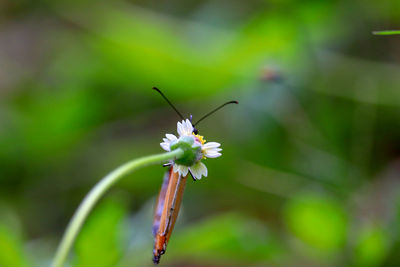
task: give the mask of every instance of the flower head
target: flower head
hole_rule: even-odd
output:
[[[177,130],[179,138],[172,134],[166,134],[166,138],[163,138],[163,142],[159,144],[164,150],[169,151],[180,148],[184,151],[184,155],[180,159],[176,159],[173,163],[173,172],[179,172],[180,175],[185,176],[190,172],[194,179],[201,179],[202,176],[207,176],[208,173],[206,165],[200,161],[203,159],[210,158],[215,158],[221,156],[220,150],[221,152],[220,144],[216,142],[211,142],[207,143],[203,136],[193,133],[194,128],[191,122],[187,119],[177,123]]]

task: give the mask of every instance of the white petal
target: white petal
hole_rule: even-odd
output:
[[[185,135],[183,134],[184,132],[183,125],[179,122],[177,122],[177,131],[179,136]]]
[[[201,179],[201,173],[198,167],[197,168],[197,164],[194,165],[189,168],[194,178],[198,180]]]
[[[188,173],[189,168],[186,166],[181,165],[180,168],[180,173],[182,176],[186,176]]]
[[[164,142],[162,143],[160,143],[160,145],[164,150],[169,151],[170,151],[170,143]]]
[[[206,167],[203,163],[199,161],[194,165],[189,168],[195,179],[201,179],[202,176],[205,176],[205,178],[208,174],[207,168]]]
[[[215,158],[221,156],[222,154],[218,152],[222,151],[223,150],[219,147],[220,145],[220,144],[216,142],[209,142],[202,146],[203,153],[205,157],[211,158]]]
[[[214,142],[207,142],[207,143],[203,145],[203,149],[216,148],[220,147],[221,145],[220,143]]]
[[[204,154],[206,156],[204,157],[211,158],[216,158],[222,155],[222,154],[218,152],[210,153],[208,152]]]
[[[192,135],[193,129],[193,127],[191,123],[187,118],[186,120],[177,123],[177,131],[180,137],[181,136],[185,136]]]
[[[165,138],[163,138],[163,143],[165,143],[169,145],[170,146],[172,142],[172,141],[169,140]]]
[[[188,125],[186,120],[184,121],[182,121],[182,124],[184,132],[187,136],[188,129]]]
[[[214,148],[216,147],[210,148],[204,148],[204,147],[203,145],[202,150],[205,152],[212,153],[222,151],[222,149],[220,148]]]
[[[208,175],[208,170],[205,164],[201,162],[200,163],[202,166],[203,172],[203,176],[207,177]]]
[[[173,169],[174,172],[178,172],[181,176],[186,176],[188,174],[188,170],[189,170],[187,166],[180,165],[176,164],[174,164]]]
[[[163,142],[161,143],[160,144],[160,145],[164,150],[169,151],[170,151],[170,147],[171,143],[177,140],[177,137],[171,134],[166,134],[166,137],[168,138],[163,138]]]
[[[177,139],[177,137],[175,135],[171,134],[166,134],[167,139],[170,141],[176,141]]]
[[[207,173],[208,174],[206,165],[200,161],[198,162],[189,168],[193,175],[195,179],[200,180],[202,175],[207,177]]]
[[[193,131],[193,127],[191,122],[189,121],[191,120],[186,119],[185,124],[186,122],[186,130],[188,135],[191,135]]]

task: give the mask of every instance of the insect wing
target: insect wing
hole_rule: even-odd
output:
[[[170,178],[170,170],[168,170],[165,174],[163,180],[163,181],[157,200],[154,215],[153,227],[152,232],[155,238],[157,234],[159,229],[161,217],[163,211],[166,194]]]
[[[155,214],[153,228],[153,232],[155,240],[153,254],[153,259],[154,263],[159,263],[161,255],[165,253],[166,247],[178,216],[181,202],[187,178],[187,176],[183,177],[176,173],[171,168],[164,178],[164,179],[158,199]]]

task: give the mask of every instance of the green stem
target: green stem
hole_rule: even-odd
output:
[[[183,151],[180,149],[173,150],[175,151],[150,156],[144,157],[130,161],[119,167],[110,173],[98,182],[86,196],[83,200],[73,216],[65,232],[59,245],[52,263],[52,267],[62,267],[76,237],[78,234],[85,220],[92,209],[97,202],[111,186],[127,174],[141,167],[177,158],[182,157]]]

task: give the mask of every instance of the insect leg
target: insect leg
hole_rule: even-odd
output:
[[[195,181],[197,180],[195,179],[194,176],[190,170],[189,171],[189,172],[194,182]]]

